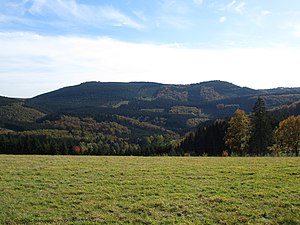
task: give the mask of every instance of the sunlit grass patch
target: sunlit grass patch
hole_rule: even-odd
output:
[[[300,224],[300,158],[230,158],[180,157],[99,157],[77,156],[18,156],[0,155],[0,224],[96,224],[107,223],[158,224],[190,223],[201,224]]]

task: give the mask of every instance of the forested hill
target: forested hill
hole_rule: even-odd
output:
[[[184,85],[172,85],[142,82],[122,83],[111,83],[89,82],[74,86],[64,88],[28,99],[19,99],[0,97],[0,153],[11,154],[79,154],[108,155],[182,155],[188,152],[197,155],[207,154],[212,155],[221,155],[225,149],[224,140],[224,133],[228,125],[226,119],[211,123],[216,118],[230,118],[237,109],[242,109],[250,113],[259,96],[266,103],[266,107],[271,113],[273,127],[277,126],[280,121],[293,114],[299,115],[300,88],[281,88],[266,90],[256,90],[238,86],[224,81],[211,81],[196,84]],[[190,132],[190,136],[183,137]]]
[[[126,116],[135,116],[155,113],[159,116],[169,114],[194,115],[190,118],[215,118],[229,116],[238,108],[242,108],[246,111],[250,111],[257,97],[262,96],[265,100],[268,109],[292,103],[300,99],[300,88],[281,88],[266,90],[256,90],[239,86],[223,81],[212,81],[195,84],[185,85],[171,85],[155,83],[138,82],[126,83],[113,83],[91,82],[84,83],[75,86],[67,87],[35,97],[26,101],[26,105],[36,108],[47,113],[54,113],[58,112],[62,113],[83,114],[116,114]]]
[[[266,103],[267,109],[271,109],[291,104],[296,101],[300,100],[300,88],[280,88],[265,90],[256,90],[245,87],[240,87],[231,83],[220,81],[211,81],[194,84],[186,85],[178,85],[143,82],[133,82],[129,83],[111,82],[106,83],[100,82],[87,82],[79,85],[67,87],[51,92],[40,95],[30,99],[15,99],[0,97],[0,127],[11,129],[16,127],[21,130],[26,129],[29,123],[36,121],[38,125],[43,124],[47,121],[61,121],[63,115],[70,116],[73,118],[91,118],[98,122],[113,123],[126,127],[130,130],[131,135],[144,135],[154,133],[174,133],[183,134],[199,124],[210,119],[230,117],[236,109],[240,108],[248,112],[250,112],[258,96],[263,97]]]
[[[140,104],[144,105],[148,108],[153,105],[161,103],[171,105],[177,104],[184,105],[197,105],[213,101],[218,101],[230,98],[234,98],[244,96],[254,95],[258,94],[258,91],[247,88],[240,87],[227,82],[217,81],[210,81],[197,84],[185,85],[170,85],[155,83],[138,82],[126,83],[111,83],[89,82],[74,86],[64,88],[48,93],[44,94],[28,100],[29,105],[41,107],[43,110],[50,111],[64,110],[68,108],[74,108],[90,106],[93,107],[105,107],[118,108],[121,106],[131,104],[135,105]]]

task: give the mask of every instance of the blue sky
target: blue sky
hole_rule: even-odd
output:
[[[127,0],[118,1],[93,0],[0,0],[0,95],[20,97],[29,97],[65,86],[93,80],[100,81],[153,81],[157,82],[185,84],[217,79],[232,82],[238,85],[256,88],[268,88],[282,86],[300,86],[300,72],[298,60],[300,56],[300,1],[296,0],[275,1],[267,0]]]

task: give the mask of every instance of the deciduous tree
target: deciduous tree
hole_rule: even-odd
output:
[[[238,155],[243,156],[247,153],[249,141],[249,137],[250,121],[248,117],[244,111],[239,109],[238,108],[229,122],[229,126],[226,132],[225,137],[225,144],[230,148],[232,152],[238,154]]]
[[[294,117],[296,116],[291,116],[286,119],[280,122],[279,127],[277,128],[275,132],[276,144],[280,147],[281,151],[289,153],[293,153],[297,156],[299,155],[300,143],[300,116]]]

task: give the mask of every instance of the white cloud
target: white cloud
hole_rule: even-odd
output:
[[[61,23],[76,24],[76,26],[85,25],[99,27],[108,25],[109,26],[124,26],[133,28],[138,29],[142,29],[143,27],[141,24],[118,10],[111,5],[97,5],[97,6],[79,3],[75,0],[25,0],[18,4],[18,11],[22,10],[29,13],[34,16],[40,16],[36,20],[32,20],[33,23],[40,22],[51,24],[57,24],[57,20]],[[20,18],[24,18],[24,15],[19,15]],[[12,7],[9,9],[13,11]],[[25,18],[30,19],[26,17]]]
[[[223,16],[219,18],[218,22],[221,23],[223,23],[228,19],[224,16]]]
[[[233,0],[233,1],[228,4],[224,7],[222,7],[222,11],[223,10],[229,11],[241,14],[243,14],[245,11],[246,2],[242,1]]]
[[[156,12],[155,13],[153,20],[156,26],[156,28],[169,29],[184,30],[188,28],[194,23],[189,16],[188,16],[192,9],[188,2],[183,0],[161,0],[163,1],[159,2],[159,6]],[[151,26],[152,24],[148,25]]]
[[[169,14],[176,15],[187,15],[190,11],[190,5],[186,2],[188,1],[176,0],[165,0],[161,2],[159,11],[160,11],[161,14],[166,14],[171,15]]]
[[[106,7],[104,7],[98,10],[94,15],[97,15],[98,21],[101,21],[102,18],[104,18],[108,21],[111,21],[113,25],[122,26],[126,26],[139,29],[142,29],[143,27],[142,25],[125,15],[120,12],[114,8],[110,6]],[[96,20],[95,22],[97,22]]]
[[[48,0],[33,0],[32,3],[31,7],[29,8],[29,12],[32,14],[41,14],[42,8],[46,5],[47,1]]]
[[[261,16],[267,16],[272,14],[272,12],[267,10],[263,10],[262,12],[261,10]]]
[[[29,25],[32,24],[32,21],[26,18],[24,18],[12,15],[8,15],[2,14],[0,12],[0,24],[3,23],[1,24],[10,23],[17,23],[25,25]]]
[[[243,12],[245,9],[246,3],[244,2],[240,2],[236,7],[235,5],[235,9],[234,7],[235,11],[237,11],[239,13],[243,13]]]
[[[299,75],[300,71],[298,59],[300,58],[300,49],[274,48],[206,50],[202,49],[192,49],[163,45],[138,44],[123,42],[107,38],[87,38],[42,36],[30,33],[0,33],[0,95],[19,96],[26,97],[35,95],[62,87],[92,80],[101,81],[150,81],[166,83],[176,83],[185,84],[217,79],[232,82],[238,85],[256,88],[267,88],[281,86],[295,86],[300,84]]]
[[[142,10],[132,10],[132,13],[141,20],[145,22],[149,20],[148,19],[147,16],[146,16],[144,11]]]

